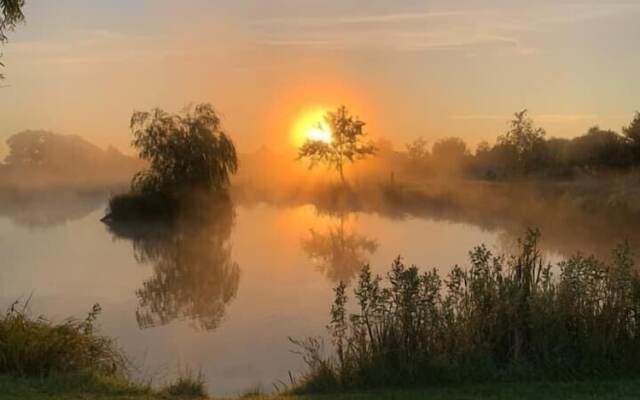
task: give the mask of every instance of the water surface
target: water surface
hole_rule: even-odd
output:
[[[497,252],[505,251],[514,241],[514,232],[494,226],[484,228],[458,218],[454,223],[441,215],[397,218],[362,212],[321,213],[312,205],[278,207],[265,204],[239,205],[214,211],[210,217],[171,227],[131,227],[114,231],[99,221],[104,213],[104,202],[81,197],[60,199],[60,207],[47,206],[56,213],[52,218],[19,207],[5,208],[0,221],[0,293],[3,305],[32,295],[31,310],[59,320],[69,316],[83,317],[94,303],[100,303],[104,311],[100,319],[102,332],[115,338],[139,369],[138,374],[160,382],[173,376],[179,368],[201,369],[213,394],[236,394],[257,386],[269,391],[277,381],[289,382],[289,372],[298,376],[304,366],[288,338],[324,334],[333,288],[338,280],[351,280],[362,263],[370,263],[375,271],[384,273],[394,258],[400,255],[410,264],[447,271],[455,264],[466,264],[468,250],[482,242]],[[563,249],[561,243],[547,252],[552,259]]]

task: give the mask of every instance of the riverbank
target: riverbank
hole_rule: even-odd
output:
[[[604,380],[572,382],[540,382],[508,383],[450,386],[411,390],[401,389],[395,390],[391,389],[368,392],[316,395],[283,395],[265,396],[239,395],[233,398],[275,400],[325,400],[333,399],[340,400],[355,399],[359,400],[380,399],[412,400],[416,399],[445,400],[536,400],[540,399],[555,400],[628,400],[640,398],[640,379]],[[140,386],[121,381],[105,379],[90,379],[75,377],[61,377],[41,379],[33,378],[23,379],[0,375],[0,399],[33,400],[39,399],[58,400],[84,399],[93,400],[123,400],[176,399],[195,398],[187,396],[171,395],[162,391],[155,391],[146,386]]]

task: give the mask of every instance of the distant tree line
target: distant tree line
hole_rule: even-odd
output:
[[[558,179],[571,178],[581,174],[593,174],[618,171],[622,172],[630,170],[640,164],[640,111],[636,114],[628,126],[622,128],[622,134],[595,126],[582,135],[571,139],[563,138],[547,138],[545,129],[536,126],[525,109],[514,114],[506,133],[499,136],[493,146],[484,141],[479,144],[475,152],[471,152],[465,142],[459,138],[447,138],[436,141],[430,149],[426,140],[420,137],[407,145],[407,155],[410,171],[421,175],[458,174],[476,178],[492,180],[526,177],[554,178]]]

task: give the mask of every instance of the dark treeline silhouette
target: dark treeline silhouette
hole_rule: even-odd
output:
[[[628,375],[636,376],[640,371],[636,358],[640,355],[640,276],[633,262],[629,245],[616,246],[607,262],[585,255],[575,255],[553,266],[544,262],[537,244],[539,231],[530,230],[524,240],[519,241],[519,251],[511,256],[497,256],[482,245],[469,252],[469,268],[455,267],[444,277],[436,269],[423,271],[396,258],[386,276],[377,276],[365,265],[353,290],[355,305],[349,304],[350,295],[344,282],[336,286],[329,327],[335,356],[322,355],[322,340],[313,338],[293,342],[302,346],[305,358],[311,369],[299,390],[310,392],[386,386],[435,385],[446,383],[512,379],[559,379]]]
[[[108,228],[115,238],[132,241],[135,259],[140,263],[152,265],[153,273],[136,293],[139,302],[136,317],[141,328],[167,324],[175,320],[190,320],[198,328],[209,330],[215,329],[221,322],[227,305],[235,296],[239,287],[240,267],[232,260],[230,237],[233,227],[235,215],[233,205],[228,198],[213,199],[209,196],[189,198],[188,207],[176,219],[149,221],[128,221],[108,220]]]
[[[640,164],[640,113],[637,113],[628,126],[622,129],[622,134],[594,126],[583,135],[572,138],[547,138],[545,130],[537,126],[527,113],[527,109],[514,114],[514,118],[509,124],[508,130],[497,138],[496,143],[492,146],[487,142],[481,142],[473,153],[460,138],[449,138],[436,141],[430,150],[425,139],[419,138],[407,145],[406,155],[408,159],[405,170],[414,176],[460,175],[472,178],[499,180],[529,177],[559,179],[569,179],[587,175],[596,175],[609,172],[626,172]]]

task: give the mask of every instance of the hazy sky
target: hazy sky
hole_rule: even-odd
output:
[[[640,1],[550,1],[279,0],[27,0],[26,25],[19,26],[3,49],[6,79],[0,92],[0,140],[17,131],[29,128],[79,134],[102,146],[112,144],[126,150],[130,140],[128,121],[132,111],[156,107],[178,110],[187,103],[210,102],[222,113],[226,126],[242,150],[251,150],[263,145],[291,145],[290,128],[304,110],[344,103],[367,122],[370,134],[392,139],[398,147],[419,135],[431,139],[454,135],[476,144],[480,139],[492,139],[504,130],[510,113],[527,107],[552,136],[574,136],[595,124],[618,131],[640,107],[640,23]]]

